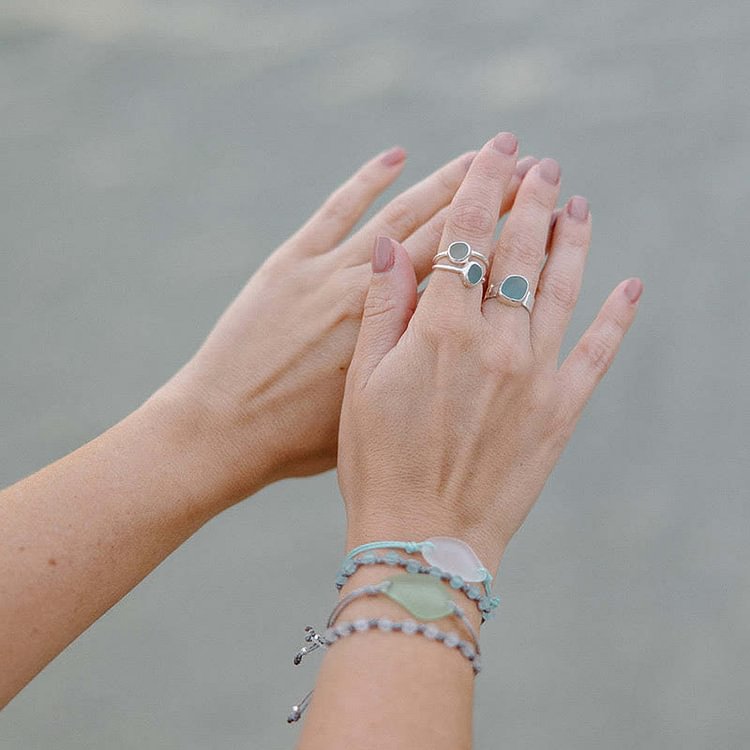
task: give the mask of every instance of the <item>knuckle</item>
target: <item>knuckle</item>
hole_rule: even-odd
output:
[[[555,198],[555,191],[540,188],[530,190],[524,197],[524,202],[528,209],[535,214],[539,215],[543,214],[549,216],[554,208]]]
[[[450,166],[438,171],[435,176],[438,188],[441,192],[448,193],[454,193],[460,181],[457,177],[457,171],[455,167]]]
[[[484,372],[498,378],[510,380],[526,381],[533,370],[533,360],[529,353],[517,344],[511,343],[505,345],[482,347],[480,351],[480,364]]]
[[[561,245],[579,251],[585,251],[588,247],[590,239],[590,233],[588,225],[582,225],[577,222],[567,221],[562,223],[555,240],[555,245]]]
[[[351,211],[351,205],[345,193],[343,188],[340,188],[329,197],[322,206],[320,214],[322,219],[326,222],[333,223],[339,223],[347,218]]]
[[[514,232],[509,237],[507,243],[509,250],[508,254],[518,262],[528,267],[539,267],[543,251],[539,235],[528,222],[515,228]]]
[[[464,316],[452,314],[448,310],[447,314],[437,314],[431,315],[428,321],[424,322],[419,326],[420,334],[431,347],[436,350],[468,351],[473,348],[476,336],[476,332],[473,325]]]
[[[581,342],[581,352],[589,367],[595,372],[600,375],[604,375],[611,365],[614,358],[614,349],[612,338],[605,331],[596,335],[585,338]]]
[[[475,203],[462,203],[455,204],[452,210],[450,222],[453,228],[457,233],[471,237],[484,237],[493,233],[497,222],[497,217],[485,206]]]
[[[393,298],[385,294],[374,294],[370,292],[365,300],[362,315],[362,320],[370,320],[394,314],[397,310],[399,306]]]
[[[413,206],[406,198],[397,198],[388,205],[385,214],[385,220],[388,227],[393,230],[407,230],[417,224],[415,211]]]
[[[538,294],[549,297],[557,306],[565,310],[570,310],[575,306],[578,295],[578,287],[574,280],[568,275],[561,273],[551,274],[548,279],[543,277]]]

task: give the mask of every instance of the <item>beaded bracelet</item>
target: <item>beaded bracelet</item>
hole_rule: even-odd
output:
[[[492,577],[472,548],[465,541],[452,537],[437,536],[421,541],[379,541],[363,544],[350,551],[345,557],[344,565],[361,553],[381,549],[399,549],[411,554],[420,553],[428,564],[462,578],[467,582],[484,584],[485,596],[492,597],[491,587]]]
[[[409,591],[416,582],[409,579],[424,579],[418,575],[408,573],[385,580],[377,584],[364,586],[351,592],[337,603],[328,620],[326,627],[330,629],[334,627],[339,616],[348,605],[359,598],[376,596],[383,594],[403,607],[411,614],[423,620],[434,620],[453,615],[461,622],[472,638],[476,652],[480,653],[478,634],[463,611],[439,583],[434,581],[435,590],[430,590],[430,586],[420,585],[421,591],[416,592],[422,601],[417,603],[412,596],[410,601]],[[425,595],[432,598],[432,602],[425,601]],[[308,648],[305,653],[314,649]]]
[[[475,676],[481,672],[480,654],[477,648],[454,632],[445,632],[430,624],[419,623],[413,620],[393,621],[387,618],[364,618],[349,622],[344,622],[329,628],[321,635],[308,626],[306,640],[319,644],[314,647],[328,648],[336,642],[357,632],[363,632],[376,629],[382,632],[400,632],[406,635],[418,634],[427,639],[442,643],[445,647],[458,650],[470,664]],[[287,723],[293,723],[299,720],[309,704],[313,691],[309,691],[299,703],[293,706],[287,718]],[[295,665],[300,662],[295,659]]]
[[[389,552],[381,556],[371,553],[367,553],[345,562],[336,578],[336,589],[341,590],[348,580],[361,566],[378,565],[389,565],[404,568],[407,572],[426,575],[431,575],[449,584],[452,589],[462,591],[469,599],[476,602],[477,606],[483,617],[483,621],[491,618],[499,603],[499,598],[483,594],[477,586],[467,584],[461,576],[451,574],[431,565],[425,565],[412,558],[404,558],[394,552]]]
[[[364,618],[349,622],[344,622],[326,630],[322,636],[328,648],[338,640],[354,633],[377,629],[383,632],[400,632],[408,635],[419,634],[430,640],[434,640],[441,643],[449,648],[458,650],[470,663],[475,675],[479,675],[481,668],[479,654],[472,644],[465,640],[461,639],[458,633],[441,631],[435,625],[420,623],[409,619],[402,621],[393,621],[388,618]]]

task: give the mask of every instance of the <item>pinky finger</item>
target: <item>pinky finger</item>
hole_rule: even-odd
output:
[[[613,362],[622,342],[636,315],[639,299],[644,286],[639,278],[631,278],[619,284],[611,293],[601,308],[597,316],[569,354],[560,368],[559,375],[564,381],[566,390],[572,402],[569,407],[576,415],[580,412]]]

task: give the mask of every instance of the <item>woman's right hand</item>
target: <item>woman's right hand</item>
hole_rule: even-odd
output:
[[[635,315],[642,284],[637,278],[624,281],[613,290],[593,323],[559,367],[560,346],[578,296],[592,224],[585,198],[572,197],[549,230],[559,192],[559,165],[549,158],[531,168],[525,177],[497,245],[492,242],[500,203],[514,172],[517,150],[516,138],[506,132],[487,143],[474,160],[450,207],[439,250],[460,239],[492,258],[488,283],[497,283],[511,273],[526,276],[537,295],[533,312],[483,297],[483,284],[467,289],[458,274],[436,269],[418,305],[416,278],[408,255],[400,244],[381,236],[373,252],[373,273],[356,350],[349,370],[340,426],[339,479],[348,515],[348,547],[379,539],[420,539],[439,534],[461,538],[470,543],[491,573],[496,569],[506,545],[526,517],[570,436],[585,403],[612,362]]]

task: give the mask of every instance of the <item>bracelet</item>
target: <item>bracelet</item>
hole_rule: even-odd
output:
[[[461,590],[470,600],[475,601],[483,617],[483,621],[491,618],[499,603],[499,599],[487,594],[483,595],[480,589],[476,586],[468,584],[460,576],[449,573],[431,565],[425,565],[412,558],[404,558],[394,552],[389,552],[382,556],[378,556],[370,552],[345,562],[336,578],[336,589],[341,590],[351,576],[362,566],[382,564],[404,568],[408,573],[426,575],[431,575],[447,583],[455,590]],[[485,582],[486,591],[490,584]]]
[[[476,652],[480,653],[478,636],[470,621],[442,585],[432,578],[408,573],[392,577],[374,585],[368,585],[352,591],[338,602],[331,614],[326,625],[327,629],[333,628],[339,616],[348,605],[359,598],[384,595],[402,606],[411,614],[421,620],[435,620],[452,615],[461,622],[472,638]],[[295,664],[299,663],[304,655],[314,649],[310,647],[302,649],[298,654],[299,662],[295,656]]]
[[[375,629],[385,632],[400,632],[408,635],[419,634],[429,640],[433,640],[441,643],[448,648],[458,650],[471,664],[474,674],[478,675],[481,670],[479,655],[473,645],[466,641],[461,639],[458,633],[441,631],[433,625],[420,623],[413,620],[393,621],[387,618],[365,618],[349,622],[344,622],[326,630],[323,637],[328,648],[338,640],[358,632],[364,632]]]
[[[492,598],[491,585],[493,578],[470,546],[464,541],[451,537],[432,537],[421,542],[411,541],[380,541],[363,544],[350,551],[345,557],[342,569],[360,553],[381,549],[399,549],[411,554],[420,553],[428,564],[457,576],[468,582],[478,582],[484,585],[486,596]]]
[[[364,632],[377,629],[382,632],[398,632],[408,635],[418,634],[427,639],[442,643],[446,648],[458,650],[470,664],[475,676],[481,672],[480,654],[478,648],[460,638],[459,634],[454,632],[445,632],[430,624],[419,623],[413,620],[393,621],[387,618],[364,618],[349,622],[344,622],[328,628],[322,636],[309,626],[305,628],[307,634],[305,639],[316,644],[314,648],[329,648],[337,641],[358,632]],[[293,706],[287,718],[289,724],[297,722],[309,705],[313,693],[311,689],[299,703]],[[298,665],[301,660],[295,657],[294,663]]]

